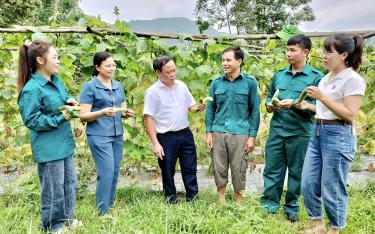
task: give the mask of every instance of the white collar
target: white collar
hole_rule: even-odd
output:
[[[175,80],[174,85],[171,87],[166,86],[162,81],[161,83],[161,81],[158,77],[157,83],[158,87],[164,87],[170,89],[171,89],[175,88],[178,84],[177,80]]]
[[[353,71],[352,67],[349,67],[345,69],[340,72],[334,77],[330,77],[332,72],[329,72],[327,75],[327,81],[325,82],[333,82],[338,80],[345,79],[347,76],[348,78],[347,74]]]

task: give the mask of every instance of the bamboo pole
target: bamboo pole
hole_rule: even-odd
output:
[[[104,35],[123,35],[123,33],[115,29],[95,28],[70,27],[50,28],[42,28],[28,27],[26,26],[21,28],[0,28],[0,33],[30,33],[37,29],[38,32],[49,33],[97,33]],[[200,40],[211,39],[220,40],[218,39],[233,40],[239,39],[252,40],[277,39],[279,38],[274,34],[247,34],[243,35],[225,35],[221,36],[203,35],[189,35],[185,40]],[[367,30],[363,31],[348,31],[326,32],[305,32],[305,35],[312,37],[325,37],[330,36],[334,34],[340,33],[344,33],[350,35],[361,35],[367,38],[375,36],[375,30]],[[144,32],[133,32],[136,36],[149,38],[154,37],[174,39],[179,39],[181,35],[173,33]]]
[[[364,40],[365,39],[370,38],[374,36],[375,36],[375,31],[371,31],[363,35]]]

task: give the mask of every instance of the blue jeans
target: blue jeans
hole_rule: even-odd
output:
[[[162,134],[157,134],[157,138],[163,149],[165,154],[162,160],[157,160],[161,169],[163,186],[164,193],[168,200],[175,201],[177,197],[174,179],[176,163],[178,157],[180,163],[181,173],[186,192],[186,200],[190,201],[194,200],[198,193],[198,186],[196,174],[197,170],[197,158],[194,140],[192,132],[188,129],[184,129],[177,132],[169,132]]]
[[[123,150],[123,136],[111,136],[113,137],[104,136],[88,135],[88,143],[94,159],[95,160],[97,177],[96,196],[96,203],[99,213],[104,214],[108,212],[109,208],[113,205],[117,183],[118,178],[120,169],[120,163],[122,158]]]
[[[59,160],[42,163],[38,163],[38,172],[41,185],[41,207],[42,225],[45,230],[55,231],[61,228],[64,224],[64,223],[72,221],[74,218],[75,203],[76,199],[77,181],[74,158],[72,156],[67,158]]]
[[[310,141],[305,159],[302,175],[302,182],[301,187],[304,198],[304,203],[310,218],[314,220],[323,218],[322,207],[323,203],[331,227],[341,229],[346,226],[346,222],[348,202],[347,179],[351,162],[354,157],[356,145],[356,139],[352,132],[352,126],[347,124],[342,125],[314,125],[315,132]]]

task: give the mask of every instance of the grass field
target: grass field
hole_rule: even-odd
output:
[[[259,205],[260,194],[254,194],[246,198],[242,205],[238,205],[233,202],[232,192],[229,192],[226,205],[220,207],[216,202],[216,194],[210,190],[201,191],[198,200],[191,204],[185,203],[182,193],[178,205],[165,205],[162,193],[138,187],[128,187],[118,190],[115,205],[107,217],[98,216],[95,209],[95,196],[84,190],[79,190],[76,210],[77,218],[83,221],[84,228],[73,230],[68,228],[67,233],[298,233],[310,225],[303,205],[300,214],[300,221],[296,223],[291,223],[287,221],[282,210],[274,214],[265,214]],[[40,226],[39,186],[35,175],[17,188],[18,192],[8,192],[0,197],[0,233],[41,233]],[[375,233],[375,181],[369,181],[365,188],[349,188],[350,196],[348,222],[348,227],[341,233]]]

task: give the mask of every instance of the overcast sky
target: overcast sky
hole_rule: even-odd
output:
[[[362,30],[375,30],[375,0],[312,0],[311,6],[317,19],[313,22],[303,23],[298,27],[303,31],[339,31]],[[131,20],[148,20],[157,18],[176,17],[185,17],[194,20],[194,0],[81,0],[80,5],[81,9],[87,14],[96,16],[100,15],[103,20],[112,23],[116,18],[113,14],[113,10],[116,5],[120,10],[120,19],[128,21]]]

